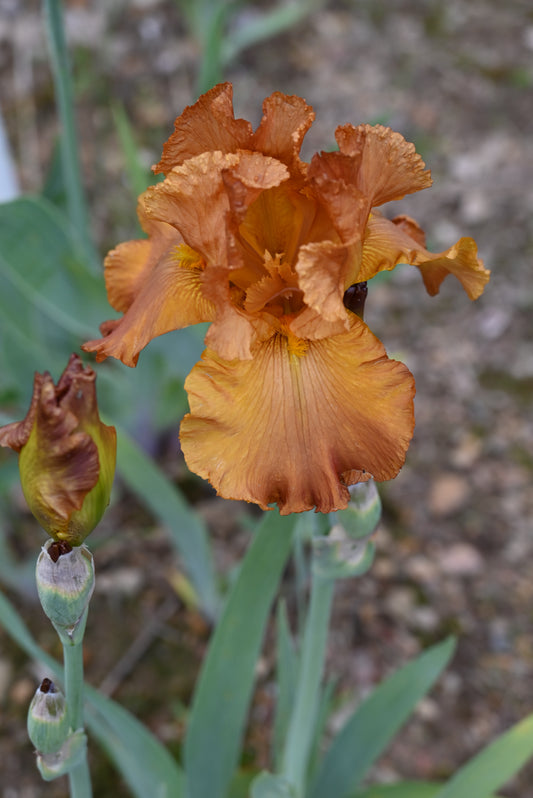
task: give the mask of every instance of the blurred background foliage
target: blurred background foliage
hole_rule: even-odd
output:
[[[533,248],[533,143],[531,114],[533,13],[526,0],[450,0],[338,0],[334,2],[172,2],[168,0],[68,1],[65,8],[82,168],[92,239],[101,258],[116,242],[140,235],[134,212],[137,194],[153,180],[150,172],[179,112],[222,76],[234,82],[236,114],[258,123],[262,98],[275,89],[303,95],[315,108],[318,118],[304,145],[304,155],[332,146],[334,126],[343,122],[380,121],[395,127],[416,144],[437,179],[431,195],[410,198],[400,207],[420,219],[434,248],[443,248],[462,234],[474,235],[494,276],[486,297],[473,307],[448,281],[437,299],[429,300],[406,268],[373,292],[367,305],[370,327],[414,370],[418,387],[416,435],[402,476],[383,489],[385,512],[372,584],[340,592],[332,658],[346,688],[355,679],[362,693],[403,660],[451,632],[465,633],[454,668],[439,694],[450,714],[428,702],[380,773],[437,778],[522,714],[530,701],[533,655],[529,626],[533,596],[531,476],[533,472],[533,386],[530,265]],[[187,473],[178,454],[177,428],[187,406],[182,381],[202,351],[203,330],[195,327],[152,341],[135,371],[111,361],[98,366],[98,392],[107,420],[121,426],[122,456],[112,509],[94,538],[102,567],[101,607],[119,622],[100,631],[90,679],[103,680],[133,636],[175,596],[189,609],[173,626],[153,627],[154,665],[130,681],[119,674],[114,683],[121,699],[179,748],[181,719],[207,633],[205,621],[220,612],[220,589],[230,582],[256,514],[242,505],[222,506],[203,483]],[[34,371],[50,370],[57,379],[69,355],[111,315],[99,267],[71,218],[60,152],[52,75],[39,2],[0,0],[0,103],[15,168],[0,180],[3,191],[22,191],[24,197],[0,207],[0,423],[21,418],[27,411]],[[16,458],[0,451],[0,582],[17,596],[32,596],[36,532],[18,491]],[[267,679],[256,703],[245,754],[255,763],[265,757],[264,719],[271,701]],[[15,653],[2,672],[19,673],[18,690],[7,701],[7,728],[18,729],[28,680]],[[177,700],[169,711],[166,694],[156,697],[155,707],[143,700],[142,679],[152,680],[159,667]],[[523,797],[528,772],[505,795]],[[31,600],[19,598],[28,618],[39,628]],[[420,740],[433,742],[435,754],[420,753]],[[389,643],[378,653],[370,641],[377,638]],[[171,666],[172,657],[180,657],[181,673]]]

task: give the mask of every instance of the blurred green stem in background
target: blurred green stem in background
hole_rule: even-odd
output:
[[[44,0],[44,12],[58,113],[61,121],[60,149],[62,172],[67,200],[67,207],[69,218],[76,232],[88,263],[96,269],[99,259],[91,237],[87,205],[82,180],[74,115],[73,91],[68,53],[65,35],[61,0]]]
[[[202,94],[224,78],[224,70],[238,55],[242,50],[268,38],[279,34],[295,25],[322,5],[323,0],[295,0],[287,3],[281,2],[271,10],[253,12],[248,8],[241,24],[236,25],[234,30],[228,32],[228,26],[232,18],[244,4],[243,0],[177,0],[185,16],[191,32],[200,47],[200,63],[197,80],[196,95]]]

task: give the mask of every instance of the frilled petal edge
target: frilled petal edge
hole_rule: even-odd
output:
[[[185,109],[175,122],[175,130],[165,144],[161,160],[153,169],[155,173],[162,172],[166,174],[174,167],[193,157],[209,151],[218,150],[225,153],[234,152],[238,149],[248,148],[252,134],[251,124],[243,119],[235,119],[233,107],[233,91],[231,83],[223,83],[216,86],[200,97],[197,102]]]
[[[370,206],[374,207],[390,201],[400,199],[407,194],[415,192],[430,186],[432,182],[430,171],[425,169],[425,164],[412,143],[406,141],[402,135],[384,126],[363,124],[356,127],[348,124],[336,129],[336,138],[341,154],[352,156],[358,162],[357,179],[357,187],[369,201]]]
[[[431,296],[437,294],[442,282],[448,274],[454,274],[461,283],[469,298],[474,300],[480,296],[490,277],[490,271],[485,268],[483,262],[477,255],[477,246],[472,238],[462,238],[450,248],[440,253],[431,253],[425,247],[425,237],[423,231],[414,220],[406,216],[399,216],[391,221],[376,213],[369,220],[364,242],[362,264],[358,279],[361,281],[370,279],[379,271],[392,269],[399,263],[407,263],[415,265],[420,269],[427,291]]]
[[[170,249],[157,263],[122,319],[105,323],[100,327],[105,337],[85,342],[82,347],[83,351],[96,352],[97,361],[113,356],[132,368],[136,365],[140,352],[153,338],[189,325],[214,320],[214,306],[204,295],[202,282],[203,262],[199,255],[185,244]]]
[[[392,479],[401,467],[414,427],[413,401],[414,380],[405,365],[387,358],[383,345],[360,320],[354,317],[350,331],[319,341],[302,342],[299,350],[286,335],[277,334],[257,345],[253,359],[226,361],[207,349],[185,382],[191,412],[183,420],[180,434],[184,455],[191,470],[208,479],[223,497],[258,503],[264,510],[275,501],[283,514],[311,510],[329,512],[345,507],[349,497],[346,485],[373,477],[378,480]]]

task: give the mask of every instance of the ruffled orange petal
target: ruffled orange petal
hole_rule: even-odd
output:
[[[200,97],[195,104],[186,108],[176,120],[174,132],[164,145],[162,157],[159,163],[153,167],[154,172],[167,174],[176,166],[180,165],[186,160],[206,152],[218,150],[224,153],[230,153],[240,149],[250,148],[250,141],[252,134],[252,127],[248,121],[241,119],[235,119],[233,107],[233,91],[231,83],[224,83],[216,86]]]
[[[282,161],[290,167],[293,173],[302,172],[303,165],[299,158],[299,154],[304,137],[315,119],[314,110],[301,97],[285,95],[279,92],[275,92],[263,101],[263,117],[259,126],[253,136],[251,148]]]
[[[151,271],[122,319],[109,322],[100,327],[105,337],[87,342],[81,346],[83,350],[96,353],[97,361],[113,356],[132,368],[136,365],[140,351],[154,338],[168,332],[201,322],[212,321],[214,317],[214,305],[204,296],[202,280],[203,263],[199,255],[185,245],[173,248],[162,257]]]
[[[244,210],[260,192],[272,186],[276,186],[288,176],[286,167],[274,159],[255,153],[225,154],[218,152],[209,152],[189,160],[181,166],[174,168],[164,181],[146,192],[145,205],[149,218],[173,225],[192,248],[201,253],[207,263],[219,266],[227,265],[228,255],[232,234],[227,225],[231,194],[234,204],[234,212]],[[236,190],[237,183],[241,189],[241,194]]]
[[[296,269],[299,279],[299,286],[303,290],[305,303],[321,315],[325,322],[346,321],[346,328],[348,315],[342,299],[346,288],[357,280],[361,258],[361,247],[358,241],[351,246],[328,241],[306,244],[300,248]]]
[[[415,265],[420,269],[427,291],[431,295],[438,293],[441,283],[448,274],[454,274],[461,283],[470,299],[475,299],[481,295],[490,276],[490,271],[485,269],[482,260],[477,257],[477,247],[472,238],[462,238],[446,251],[439,253],[432,253],[425,249],[425,235],[415,221],[405,216],[401,216],[391,221],[376,213],[370,218],[363,247],[363,261],[358,279],[362,281],[370,279],[379,271],[392,269],[399,263],[407,263]]]
[[[357,185],[359,169],[359,159],[337,152],[323,152],[313,156],[308,172],[308,176],[316,194],[322,204],[326,209],[339,236],[344,243],[361,237],[365,226],[370,208],[369,200],[360,190]]]
[[[283,514],[305,511],[316,507],[317,511],[330,512],[347,506],[349,496],[346,485],[373,477],[378,480],[392,479],[401,467],[414,427],[413,403],[414,381],[408,369],[402,364],[388,359],[382,344],[359,319],[354,317],[350,331],[328,339],[311,342],[296,342],[281,334],[276,334],[257,346],[252,361],[224,361],[208,349],[186,380],[191,412],[184,418],[181,428],[182,447],[189,467],[212,483],[221,496],[255,502],[264,509],[275,501]]]
[[[276,159],[256,152],[241,153],[237,162],[222,172],[222,176],[228,195],[230,208],[235,221],[242,222],[250,205],[264,191],[277,187],[289,178],[289,172],[285,164]]]
[[[116,310],[123,313],[127,311],[140,291],[144,283],[151,278],[151,273],[156,267],[161,258],[174,247],[182,243],[182,239],[178,232],[171,226],[160,222],[152,222],[151,226],[153,231],[152,236],[148,239],[142,239],[123,242],[109,252],[104,261],[104,268],[105,280],[109,303]]]
[[[227,257],[226,214],[230,210],[221,171],[239,163],[239,156],[234,154],[224,154],[220,152],[206,152],[185,162],[182,166],[175,167],[163,182],[148,189],[145,196],[145,206],[149,218],[172,225],[180,233],[187,244],[202,255],[205,261],[222,265],[226,263]]]
[[[206,345],[216,351],[219,357],[230,360],[236,358],[244,360],[252,359],[251,345],[255,339],[255,328],[250,319],[230,305],[225,305],[209,328],[205,338]]]
[[[372,207],[378,206],[386,202],[400,199],[407,194],[412,193],[430,186],[432,182],[429,170],[425,170],[425,164],[420,156],[416,153],[414,145],[406,141],[401,134],[381,125],[372,126],[365,124],[355,127],[349,124],[336,128],[336,139],[341,153],[356,158],[359,163],[358,168],[357,187],[369,200]]]
[[[293,336],[298,338],[310,340],[318,340],[340,334],[346,331],[349,325],[349,314],[345,312],[343,316],[331,321],[326,321],[323,316],[322,313],[310,307],[306,307],[288,322],[288,328]]]

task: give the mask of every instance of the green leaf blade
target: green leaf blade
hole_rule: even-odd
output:
[[[419,657],[396,672],[374,690],[370,696],[359,706],[333,741],[322,762],[309,792],[309,798],[344,798],[356,789],[369,769],[408,718],[419,700],[427,693],[451,658],[455,645],[454,639],[449,639],[427,650]]]
[[[395,784],[381,785],[376,785],[355,794],[354,798],[434,798],[441,786],[437,783],[406,781]]]
[[[478,754],[458,770],[455,774],[434,797],[438,798],[488,798],[514,776],[533,755],[533,714],[531,714],[487,746]]]
[[[169,752],[146,727],[129,712],[115,702],[107,698],[94,689],[87,689],[88,705],[86,712],[86,721],[92,734],[96,737],[121,774],[136,798],[145,798],[151,796],[166,798],[183,798],[185,794],[185,780],[183,771],[174,760]]]
[[[281,517],[274,511],[267,514],[256,533],[243,562],[210,645],[195,692],[184,748],[184,756],[188,798],[225,798],[232,777],[238,761],[245,722],[254,684],[255,667],[270,609],[278,584],[291,549],[293,522],[292,517]]]

